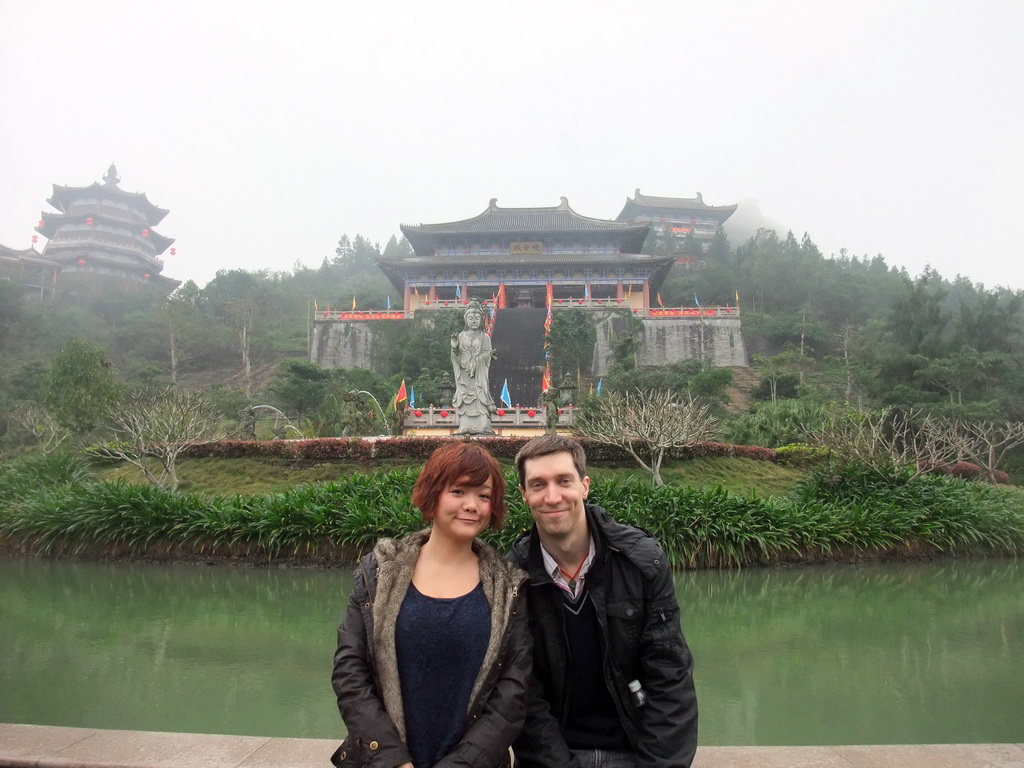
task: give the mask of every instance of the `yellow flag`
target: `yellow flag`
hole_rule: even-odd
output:
[[[354,295],[352,305],[352,310],[355,311],[356,309],[356,298]]]

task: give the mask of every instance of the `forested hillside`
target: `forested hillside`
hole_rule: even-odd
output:
[[[0,436],[6,448],[30,442],[25,415],[61,396],[49,372],[57,353],[72,339],[99,350],[110,375],[126,390],[168,385],[208,391],[229,422],[254,403],[274,405],[309,434],[330,435],[356,428],[351,390],[367,390],[386,405],[402,379],[415,386],[419,402],[434,402],[438,377],[449,367],[442,343],[459,323],[458,314],[436,316],[433,330],[420,323],[379,327],[378,371],[321,370],[305,361],[313,308],[382,308],[401,299],[373,263],[381,247],[358,235],[341,237],[335,255],[314,269],[298,265],[290,272],[224,271],[203,288],[189,281],[168,298],[148,289],[126,290],[120,283],[97,280],[43,300],[26,292],[15,273],[0,275]],[[807,235],[801,239],[765,230],[735,247],[721,233],[696,268],[675,267],[660,292],[665,306],[740,305],[748,353],[759,383],[751,394],[754,409],[853,405],[864,408],[888,405],[972,418],[1021,420],[1024,411],[1024,292],[976,285],[966,278],[949,279],[931,270],[914,278],[878,256],[825,258]],[[690,361],[654,371],[637,370],[631,362],[636,340],[627,334],[617,341],[615,370],[604,379],[604,388],[671,387],[722,402],[732,374]],[[557,313],[552,334],[552,358],[557,376],[587,369],[592,330],[578,312]],[[410,253],[408,245],[394,238],[382,250],[387,257]]]

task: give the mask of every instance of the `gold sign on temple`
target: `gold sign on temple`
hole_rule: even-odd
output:
[[[542,253],[543,247],[543,243],[539,242],[510,242],[510,252],[512,255],[523,254],[538,254]]]

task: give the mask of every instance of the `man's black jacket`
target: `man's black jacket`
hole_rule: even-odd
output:
[[[614,701],[624,729],[637,754],[637,768],[685,768],[691,765],[697,746],[697,704],[692,675],[693,660],[680,627],[680,614],[669,563],[655,538],[646,531],[614,521],[601,507],[585,505],[588,527],[595,544],[595,559],[586,576],[588,591],[596,610],[601,629],[604,663],[602,673]],[[568,699],[569,657],[564,625],[562,592],[544,569],[536,526],[517,541],[507,557],[528,572],[528,614],[534,642],[533,682],[525,729],[514,745],[517,764],[529,768],[578,765],[561,734]],[[631,680],[639,680],[647,694],[646,704],[640,709],[633,704],[627,688]]]

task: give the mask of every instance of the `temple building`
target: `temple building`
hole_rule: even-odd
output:
[[[706,254],[718,229],[737,209],[737,205],[711,206],[705,204],[700,193],[694,198],[659,197],[643,195],[638,187],[633,198],[627,197],[625,205],[617,217],[617,221],[649,223],[652,227],[652,233],[656,243],[665,244],[673,237],[677,240],[692,235],[701,251]],[[689,264],[698,254],[684,254],[689,257],[680,260]]]
[[[34,247],[18,250],[0,244],[0,279],[8,280],[23,287],[27,295],[42,298],[52,296],[55,290],[60,269],[59,264],[42,256]]]
[[[501,208],[493,198],[484,212],[470,219],[440,224],[400,225],[415,254],[412,258],[378,260],[378,265],[403,296],[405,312],[434,308],[473,297],[497,301],[498,308],[557,306],[571,300],[587,300],[588,305],[613,304],[623,308],[647,309],[675,259],[640,254],[651,224],[626,222],[589,218],[574,212],[564,196],[557,207]]]
[[[565,197],[555,207],[501,208],[493,198],[484,212],[472,218],[441,224],[400,225],[414,252],[411,256],[377,259],[377,264],[403,297],[402,307],[388,310],[317,311],[310,353],[311,361],[327,367],[373,367],[371,320],[405,320],[433,310],[464,309],[470,298],[480,299],[491,311],[492,345],[498,356],[490,368],[490,384],[494,401],[507,380],[513,404],[538,404],[551,379],[544,341],[552,312],[574,309],[592,312],[597,333],[593,370],[577,372],[582,376],[602,377],[611,369],[614,338],[627,330],[630,314],[642,324],[644,339],[635,357],[639,366],[658,366],[693,357],[717,366],[747,366],[738,307],[663,307],[658,291],[679,255],[650,255],[641,252],[652,225],[650,221],[614,221],[587,217],[573,211]]]
[[[41,257],[59,267],[59,280],[64,281],[68,276],[89,274],[119,278],[134,283],[154,283],[171,291],[181,282],[161,275],[164,265],[160,257],[175,241],[158,233],[154,229],[170,211],[153,205],[143,193],[126,192],[117,187],[121,179],[112,163],[103,178],[103,183],[94,183],[87,187],[70,187],[53,184],[53,194],[47,201],[57,212],[42,212],[36,231],[48,238]]]

